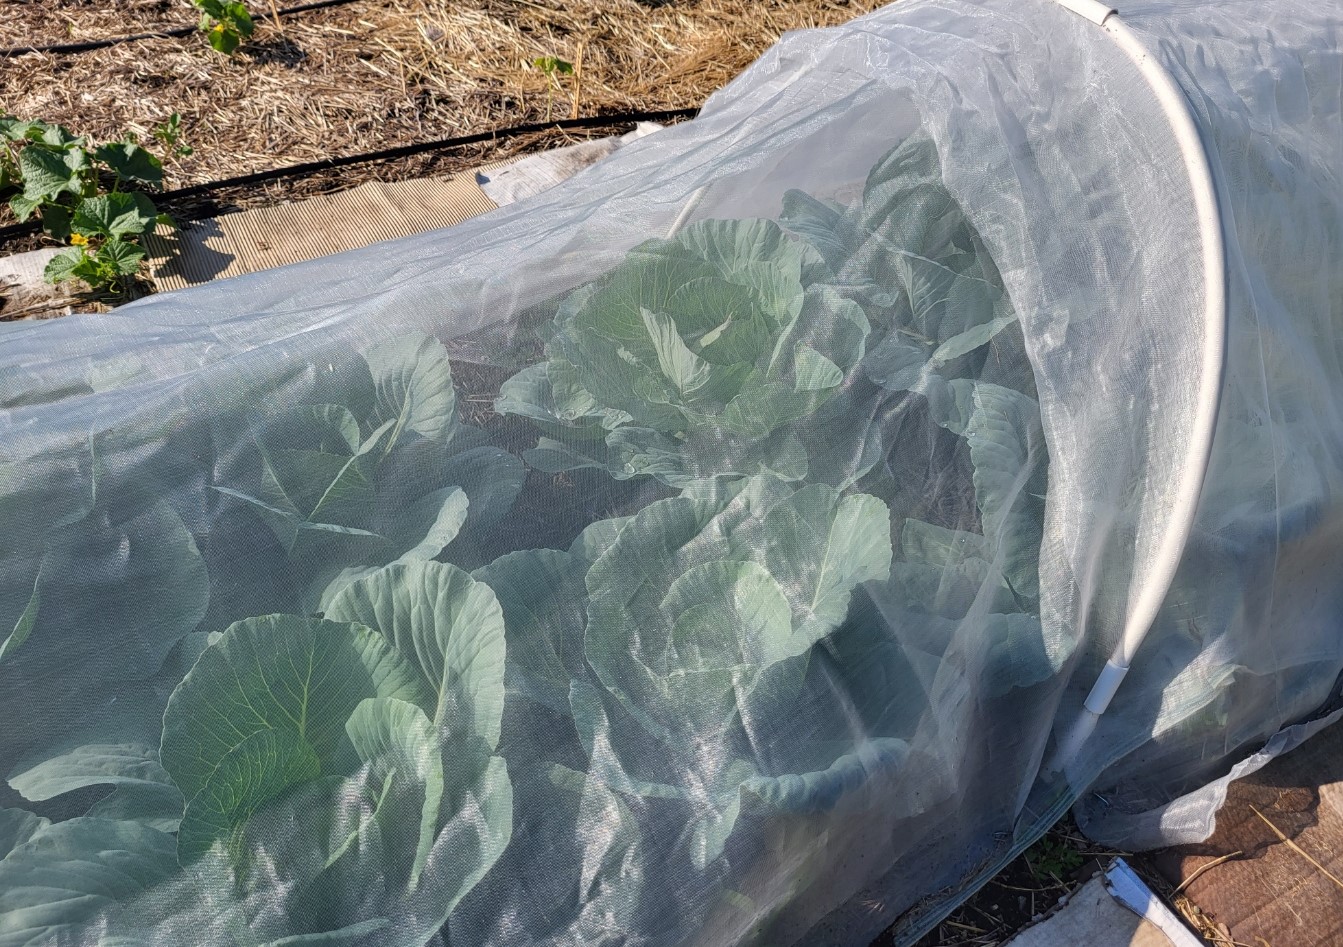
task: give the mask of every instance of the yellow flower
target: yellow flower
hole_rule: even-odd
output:
[[[88,239],[81,234],[75,233],[70,238],[70,244],[77,246],[86,246],[88,243]]]
[[[223,22],[218,22],[212,27],[212,32],[219,33],[223,33],[225,29],[225,26]]]

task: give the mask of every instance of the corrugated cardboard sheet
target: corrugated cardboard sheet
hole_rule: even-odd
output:
[[[1238,943],[1260,947],[1336,947],[1343,944],[1343,726],[1336,725],[1252,775],[1230,785],[1227,801],[1218,814],[1215,834],[1204,844],[1173,848],[1157,857],[1159,865],[1175,885],[1193,877],[1184,892]]]
[[[457,175],[395,182],[370,182],[342,192],[296,202],[234,213],[190,224],[177,231],[162,229],[146,240],[152,276],[160,292],[316,258],[434,229],[453,225],[497,207],[475,182],[474,172]]]
[[[394,182],[370,182],[342,192],[286,204],[233,213],[186,225],[180,232],[162,228],[146,240],[151,275],[159,293],[302,261],[448,226],[549,189],[629,143],[661,128],[656,123],[641,123],[629,133],[542,152],[508,162],[488,164],[475,171],[455,175]]]

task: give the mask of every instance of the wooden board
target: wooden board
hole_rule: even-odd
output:
[[[1343,726],[1334,725],[1256,773],[1230,785],[1227,801],[1218,814],[1215,834],[1205,843],[1169,849],[1156,857],[1160,868],[1176,886],[1193,876],[1184,893],[1237,943],[1260,947],[1336,947],[1343,942],[1343,876]],[[1227,860],[1194,875],[1221,857]]]
[[[1104,873],[1096,875],[1069,897],[1067,903],[1040,922],[1021,931],[1009,940],[1005,947],[1156,947],[1198,947],[1202,942],[1151,890],[1122,858],[1116,858]]]

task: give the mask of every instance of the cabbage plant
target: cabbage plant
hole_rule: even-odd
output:
[[[959,202],[942,181],[940,159],[934,142],[923,132],[908,137],[879,160],[870,171],[860,198],[847,206],[815,198],[796,190],[785,193],[781,223],[811,246],[825,262],[818,279],[861,305],[877,332],[863,371],[886,387],[905,391],[927,383],[927,375],[996,381],[996,365],[1032,387],[1029,373],[1022,375],[1020,331],[1012,331],[1018,319],[990,253]]]
[[[381,931],[378,943],[422,944],[505,849],[511,833],[511,787],[496,749],[502,709],[505,641],[501,609],[489,588],[447,563],[396,563],[343,587],[321,618],[278,614],[245,619],[199,642],[201,652],[166,702],[159,744],[83,745],[10,775],[10,786],[30,800],[51,800],[93,785],[116,786],[117,801],[55,824],[15,809],[0,813],[0,943],[46,943],[100,927],[125,943],[191,942],[201,929],[231,931],[251,942],[353,942]]]
[[[929,641],[951,641],[959,628],[972,629],[986,695],[994,696],[1047,679],[1072,654],[1072,639],[1047,638],[1039,620],[1039,551],[1044,528],[1048,451],[1031,365],[1007,290],[986,246],[959,202],[942,181],[939,156],[931,139],[919,134],[901,143],[871,170],[861,198],[846,208],[828,207],[797,193],[786,198],[784,220],[824,252],[835,284],[863,305],[883,332],[864,358],[862,374],[906,405],[918,404],[933,431],[902,424],[885,435],[881,453],[888,459],[875,465],[861,483],[906,513],[898,534],[891,594],[909,609],[903,618]],[[948,448],[937,456],[951,469],[931,472],[939,497],[911,498],[902,461],[940,442]]]
[[[681,920],[733,931],[732,904],[754,925],[809,884],[824,888],[839,839],[859,857],[900,831],[893,821],[870,825],[876,799],[900,799],[909,770],[950,764],[928,751],[919,715],[950,686],[945,667],[975,676],[987,701],[1046,678],[1070,653],[1041,630],[1038,562],[1047,484],[1045,429],[1016,315],[986,245],[943,182],[932,142],[915,136],[881,159],[848,206],[790,192],[780,220],[705,220],[636,247],[608,273],[567,293],[533,342],[538,360],[503,383],[483,428],[462,420],[447,349],[431,335],[398,335],[354,353],[217,367],[207,415],[181,411],[171,431],[127,422],[111,433],[74,431],[35,477],[0,463],[0,520],[10,544],[0,560],[0,711],[23,724],[2,735],[10,808],[0,810],[0,942],[190,943],[205,929],[254,945],[532,941],[593,943],[651,924],[680,903],[714,903],[715,918]],[[103,365],[79,393],[127,403],[138,380],[135,365]],[[727,899],[680,898],[642,874],[648,864]],[[540,511],[554,530],[530,535],[519,503]],[[523,462],[509,452],[518,437],[538,438]],[[72,667],[64,688],[45,686],[61,661]],[[521,891],[548,909],[510,911]],[[925,794],[900,811],[941,802]]]
[[[0,645],[0,704],[30,723],[2,738],[9,797],[31,807],[0,813],[0,945],[77,938],[96,928],[125,943],[193,942],[205,928],[258,944],[297,936],[315,942],[424,943],[497,859],[511,834],[511,783],[497,753],[503,695],[504,627],[490,589],[455,567],[435,560],[462,529],[504,514],[521,485],[521,463],[459,420],[446,350],[430,337],[409,335],[336,359],[291,368],[286,404],[242,376],[230,395],[246,407],[178,426],[173,451],[143,453],[138,437],[155,444],[162,433],[130,426],[51,457],[51,475],[0,501],[0,521],[12,525],[13,556],[0,557],[0,614],[15,623]],[[275,571],[293,614],[257,613],[253,599],[237,593],[259,571]],[[133,477],[103,475],[102,453],[144,457]],[[190,496],[153,489],[183,473],[169,464],[194,465],[188,482],[210,485]],[[69,663],[68,688],[41,687],[43,668]],[[32,509],[44,510],[45,534],[23,526]],[[257,541],[257,528],[274,536],[274,550]]]
[[[650,241],[634,248],[614,271],[567,296],[550,328],[544,360],[504,383],[495,410],[531,418],[549,435],[526,458],[546,470],[599,465],[620,479],[648,473],[675,485],[707,476],[748,475],[767,470],[796,480],[806,473],[805,450],[790,425],[812,414],[839,391],[847,373],[863,356],[870,324],[860,308],[825,285],[808,286],[807,273],[820,259],[769,220],[708,220],[688,226],[672,239]]]
[[[303,587],[302,606],[318,608],[349,581],[387,563],[433,560],[456,538],[471,517],[478,526],[497,520],[512,504],[525,476],[519,460],[489,443],[483,432],[459,421],[450,363],[442,343],[425,335],[408,335],[380,343],[338,365],[316,366],[303,401],[243,416],[240,420],[255,448],[213,488],[225,497],[248,505],[272,531],[293,571],[293,581]]]
[[[493,909],[520,884],[530,892],[569,892],[547,911],[527,915],[527,932],[534,940],[597,942],[664,911],[684,910],[675,888],[650,883],[643,866],[656,862],[685,886],[730,887],[776,867],[782,882],[802,884],[816,841],[904,767],[911,720],[904,711],[921,686],[896,644],[883,633],[864,588],[886,582],[891,559],[889,514],[880,500],[819,485],[797,487],[771,477],[705,485],[624,516],[593,522],[566,549],[517,550],[472,573],[497,593],[509,631],[505,741],[518,792],[516,813],[534,843],[505,853],[497,897],[487,885],[475,911],[456,916],[452,934],[479,941],[506,931]],[[749,845],[728,857],[738,826],[748,823],[780,837],[778,852]],[[575,839],[554,822],[559,815],[601,829]],[[805,713],[811,725],[778,740],[797,713]]]
[[[812,754],[822,761],[816,770],[776,770],[752,748],[751,734],[801,697],[813,649],[845,621],[853,594],[865,583],[886,581],[891,565],[890,515],[881,500],[860,494],[845,495],[823,484],[795,488],[771,478],[754,478],[734,485],[652,503],[633,516],[593,527],[567,552],[524,553],[481,571],[486,581],[502,580],[504,610],[525,611],[536,628],[529,651],[519,655],[518,687],[556,709],[566,701],[589,759],[589,773],[608,789],[635,797],[676,801],[689,809],[688,856],[701,867],[715,861],[730,835],[746,793],[780,808],[823,808],[866,770],[890,765],[904,753],[904,741],[848,734]],[[570,617],[518,601],[549,595],[557,603],[582,597],[586,590],[586,614]],[[589,674],[573,663],[584,660]]]

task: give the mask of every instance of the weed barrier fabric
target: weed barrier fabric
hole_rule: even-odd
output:
[[[1340,285],[1343,60],[1338,3],[1137,3],[1121,19],[1183,92],[1212,174],[1224,247],[1226,313],[1211,325],[1194,188],[1166,111],[1133,61],[1099,25],[1052,2],[906,1],[837,29],[791,34],[687,123],[645,138],[546,194],[452,228],[79,317],[0,329],[0,945],[162,945],[862,944],[893,923],[896,942],[909,941],[1071,805],[1097,838],[1155,843],[1205,834],[1231,768],[1328,709],[1343,660]],[[1086,740],[1060,751],[1141,594],[1156,586],[1164,601],[1116,697]],[[1198,384],[1219,347],[1221,387],[1210,462],[1200,470]],[[1190,477],[1200,489],[1172,582],[1163,558]]]

